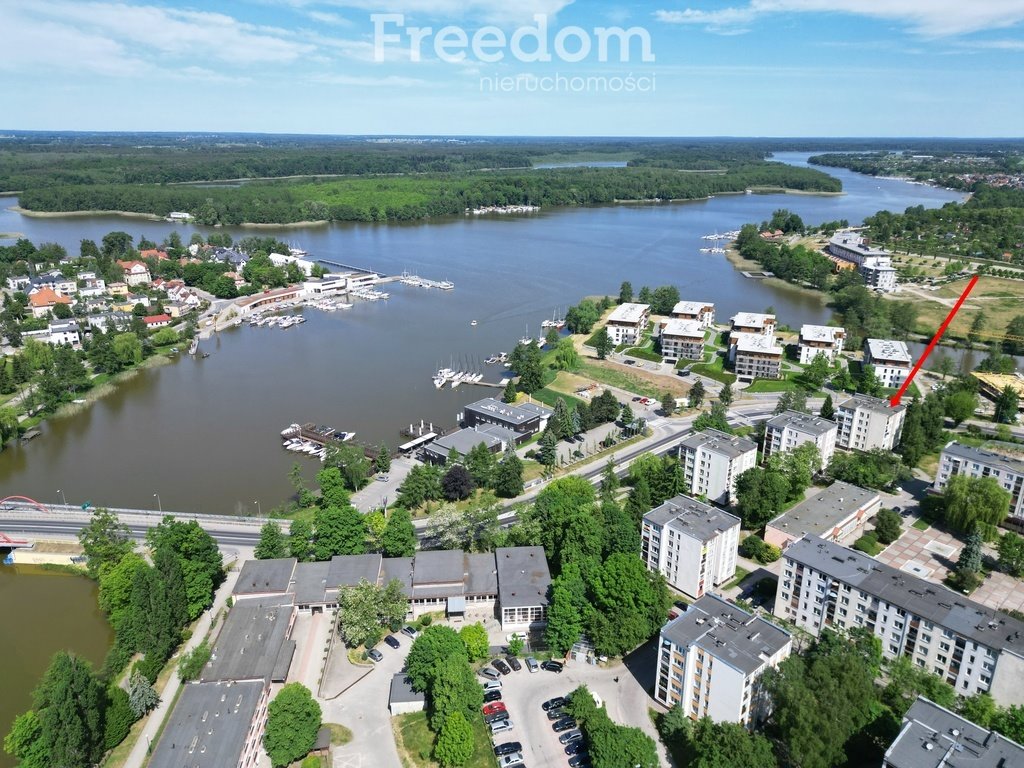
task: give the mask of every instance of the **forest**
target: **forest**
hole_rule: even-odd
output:
[[[994,145],[986,148],[975,148],[968,152],[942,149],[931,150],[929,154],[918,154],[925,151],[850,153],[828,153],[808,158],[812,165],[846,168],[866,175],[903,177],[920,182],[933,182],[945,187],[964,190],[973,190],[977,184],[977,180],[960,178],[965,175],[1014,174],[1024,173],[1024,149],[1019,142]]]

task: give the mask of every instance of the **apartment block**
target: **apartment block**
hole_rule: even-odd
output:
[[[699,321],[693,320],[670,319],[661,323],[660,335],[661,353],[664,358],[703,360],[706,328]]]
[[[1011,494],[1010,512],[1007,522],[1018,527],[1024,527],[1024,495],[1021,491],[1024,486],[1024,460],[952,441],[943,448],[933,487],[935,491],[942,491],[953,475],[965,475],[969,477],[994,477],[1001,486]]]
[[[738,517],[689,497],[680,495],[669,500],[644,515],[641,533],[641,556],[650,571],[662,574],[669,585],[691,597],[701,597],[708,589],[730,580],[735,574],[741,522]]]
[[[805,324],[801,328],[799,340],[799,359],[801,364],[808,365],[820,354],[824,355],[830,363],[835,361],[843,351],[846,335],[845,329],[837,327]]]
[[[699,322],[703,328],[707,329],[714,325],[715,315],[715,306],[712,302],[690,301],[681,301],[674,306],[671,315],[672,318]]]
[[[791,635],[776,625],[749,613],[715,595],[705,595],[693,603],[682,615],[665,625],[661,630],[655,698],[667,707],[680,706],[689,717],[696,720],[706,716],[717,722],[734,722],[747,726],[760,722],[767,716],[769,703],[761,690],[760,678],[765,670],[776,666],[789,656],[792,645]]]
[[[731,323],[730,334],[748,333],[774,337],[776,328],[776,315],[758,313],[741,312],[730,318]]]
[[[939,676],[955,688],[958,695],[969,696],[988,691],[1001,706],[1024,705],[1024,622],[971,600],[944,587],[881,563],[868,556],[812,535],[794,542],[784,551],[782,572],[773,614],[816,636],[826,627],[838,630],[866,628],[880,639],[885,658],[907,657],[920,667]]]
[[[683,468],[689,496],[705,498],[712,502],[727,505],[735,502],[735,479],[745,471],[754,467],[757,459],[757,445],[749,439],[728,434],[712,429],[692,434],[680,444],[679,455]]]
[[[897,445],[901,435],[906,413],[906,405],[891,406],[888,401],[861,394],[855,394],[836,407],[837,445],[842,448],[865,451],[877,449],[891,450]]]
[[[767,420],[765,427],[765,436],[763,450],[764,459],[775,453],[790,451],[805,443],[812,443],[818,448],[823,468],[830,463],[834,455],[838,430],[837,424],[827,419],[797,411],[788,410]]]
[[[854,265],[868,286],[880,292],[890,293],[897,289],[896,269],[892,267],[891,253],[883,249],[871,247],[870,242],[857,233],[849,230],[835,232],[827,247],[828,252],[840,268]]]
[[[758,378],[769,379],[781,379],[781,369],[784,350],[775,343],[774,336],[749,333],[738,333],[731,337],[734,341],[730,348],[735,373],[738,379],[746,381]]]
[[[864,350],[864,363],[873,366],[875,375],[885,388],[899,388],[909,376],[912,366],[912,359],[906,343],[895,340],[873,339],[866,339]]]
[[[650,306],[646,304],[630,303],[625,303],[616,307],[609,316],[606,327],[610,337],[614,344],[636,344],[639,340],[649,321],[650,315]]]

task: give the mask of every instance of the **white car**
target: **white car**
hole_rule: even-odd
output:
[[[487,680],[483,686],[484,691],[496,690],[500,690],[502,688],[502,684],[500,680]]]
[[[513,729],[513,722],[509,719],[502,719],[491,723],[490,726],[492,736],[502,733],[510,731]]]
[[[522,752],[517,752],[500,757],[498,761],[500,768],[513,768],[516,766],[522,766],[524,763],[524,758]]]

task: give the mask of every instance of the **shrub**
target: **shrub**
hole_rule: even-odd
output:
[[[420,622],[421,626],[426,627],[432,625],[432,615],[427,614],[420,618]]]
[[[147,679],[151,684],[155,684],[157,678],[163,666],[163,662],[157,655],[151,654],[147,654],[143,658],[135,662],[133,666],[133,672],[137,672]]]
[[[876,533],[873,530],[863,535],[854,542],[853,548],[857,550],[873,556],[878,552],[880,547]]]

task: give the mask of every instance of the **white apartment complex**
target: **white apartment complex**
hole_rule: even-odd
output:
[[[1024,528],[1024,495],[1021,491],[1024,486],[1024,460],[961,444],[952,440],[943,448],[933,487],[937,491],[942,491],[953,475],[965,475],[971,477],[992,477],[1006,490],[1011,494],[1010,510],[1007,523]]]
[[[894,292],[897,288],[896,270],[892,266],[891,254],[883,249],[873,248],[859,233],[848,231],[837,231],[830,240],[827,251],[837,259],[855,264],[858,271],[869,287],[884,293]]]
[[[973,601],[960,594],[877,561],[867,555],[811,535],[792,543],[784,552],[782,573],[773,613],[816,636],[826,627],[838,630],[866,628],[880,639],[884,656],[891,659],[906,655],[918,666],[943,678],[963,697],[988,691],[1001,706],[1024,704],[1024,622]]]
[[[674,306],[671,315],[672,318],[699,322],[703,328],[707,329],[714,325],[715,315],[715,307],[714,303],[697,301],[681,301]]]
[[[837,446],[846,449],[868,451],[876,449],[893,450],[899,440],[905,419],[906,405],[891,406],[888,401],[861,394],[856,394],[837,406],[835,414],[838,427]]]
[[[650,571],[662,574],[672,587],[693,598],[701,597],[708,589],[731,579],[735,573],[741,521],[736,516],[681,494],[669,500],[644,515],[641,533],[641,556]]]
[[[679,457],[683,467],[689,496],[705,498],[712,502],[727,505],[735,502],[735,483],[738,476],[756,465],[757,455],[757,445],[749,439],[728,434],[712,429],[692,434],[679,445]]]
[[[830,363],[834,362],[842,353],[846,336],[845,329],[837,327],[805,324],[801,328],[799,340],[799,360],[801,364],[807,365],[813,362],[818,354],[823,354]]]
[[[912,363],[910,352],[905,342],[894,340],[872,339],[865,339],[864,363],[873,366],[876,377],[881,381],[883,387],[892,388],[899,388],[910,374]]]
[[[730,337],[735,340],[730,349],[735,375],[742,381],[751,381],[758,378],[767,379],[779,379],[782,375],[782,362],[784,350],[775,343],[775,337],[750,333],[739,333]]]
[[[776,328],[776,319],[775,315],[759,313],[740,312],[731,318],[731,327],[730,331],[731,337],[736,334],[743,333],[757,334],[774,337]],[[730,344],[734,343],[730,338]]]
[[[765,436],[763,448],[764,459],[775,453],[790,451],[805,443],[815,443],[821,457],[822,467],[827,467],[834,455],[838,430],[836,422],[813,415],[791,410],[788,410],[767,420],[765,427]]]
[[[699,321],[691,320],[670,319],[661,323],[660,337],[661,353],[663,358],[702,360],[704,352],[705,328]]]
[[[650,313],[650,306],[646,304],[630,303],[623,303],[615,308],[609,316],[606,327],[610,337],[614,344],[636,344],[639,340],[649,321]]]
[[[768,702],[759,684],[763,671],[778,665],[791,653],[792,637],[776,625],[745,611],[715,595],[705,595],[693,603],[682,615],[665,625],[661,631],[655,698],[667,707],[680,706],[692,720],[708,717],[717,722],[735,722],[746,726],[761,721],[768,713]]]

